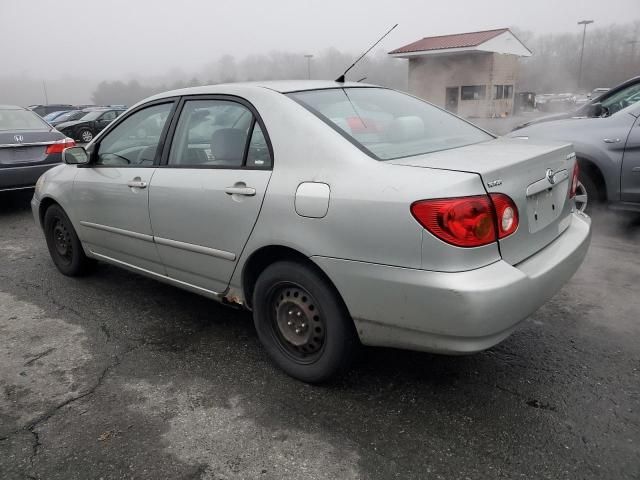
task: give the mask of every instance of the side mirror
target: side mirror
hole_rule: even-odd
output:
[[[75,165],[81,165],[89,163],[89,156],[84,148],[76,146],[77,147],[66,148],[63,152],[62,156],[63,160],[66,164]]]
[[[600,117],[604,115],[606,109],[603,107],[601,103],[597,102],[590,105],[588,107],[586,111],[586,116],[590,118]]]

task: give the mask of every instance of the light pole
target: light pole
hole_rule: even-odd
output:
[[[579,25],[583,25],[583,30],[582,45],[579,64],[578,85],[578,89],[580,89],[582,85],[582,77],[583,59],[585,42],[586,32],[586,26],[595,22],[592,20],[583,20],[576,23]]]
[[[304,56],[307,60],[308,79],[312,78],[311,77],[311,59],[312,59],[314,55],[310,54],[305,54]]]
[[[631,40],[626,42],[631,47],[630,56],[628,64],[630,65],[631,71],[631,75],[635,74],[634,73],[635,49],[636,45],[640,43],[640,40]]]

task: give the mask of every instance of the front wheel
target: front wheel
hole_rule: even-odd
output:
[[[599,194],[595,182],[587,175],[583,173],[580,173],[579,180],[576,190],[575,202],[577,211],[578,210],[585,213],[590,213],[599,202]]]
[[[93,133],[88,129],[81,129],[78,134],[78,138],[81,142],[85,143],[89,143],[93,138]]]
[[[308,266],[294,262],[284,261],[270,265],[259,277],[255,287],[253,297],[254,323],[260,340],[270,357],[280,368],[293,377],[309,383],[317,383],[325,381],[348,368],[359,345],[353,322],[337,292],[321,275]]]
[[[43,223],[45,236],[48,249],[51,257],[59,271],[65,275],[70,276],[78,276],[88,273],[95,262],[87,257],[86,257],[80,241],[70,220],[62,208],[58,204],[53,204],[46,210]]]

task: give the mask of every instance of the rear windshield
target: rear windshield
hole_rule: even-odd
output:
[[[489,140],[493,137],[476,127],[430,104],[410,96],[389,89],[357,87],[351,88],[319,90],[295,92],[288,95],[337,130],[370,155],[379,160],[388,160],[460,147]]]
[[[0,110],[0,131],[21,130],[44,129],[52,128],[47,124],[38,115],[31,111],[19,109],[9,110]]]

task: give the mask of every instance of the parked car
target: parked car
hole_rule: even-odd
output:
[[[51,121],[67,112],[66,110],[61,110],[63,111],[58,111],[50,113],[42,117],[47,123],[51,124]]]
[[[45,105],[29,105],[28,109],[35,112],[40,116],[43,117],[48,114],[59,111],[67,111],[76,108],[72,105],[68,104],[49,104]]]
[[[576,161],[570,144],[544,143],[496,137],[428,103],[393,90],[357,83],[290,81],[195,87],[157,95],[132,107],[86,146],[66,149],[65,164],[43,175],[32,201],[34,218],[42,226],[52,260],[64,275],[84,274],[99,259],[220,301],[252,309],[259,338],[273,361],[289,374],[304,381],[319,383],[345,368],[360,343],[456,354],[480,351],[505,340],[515,327],[561,288],[582,262],[590,241],[590,218],[575,210]]]
[[[517,126],[514,130],[538,123],[568,118],[591,118],[600,116],[602,113],[599,104],[603,102],[608,102],[608,99],[613,98],[619,93],[635,85],[640,84],[640,75],[626,81],[602,94],[598,97],[591,100],[579,108],[568,112],[559,113],[536,118]]]
[[[610,90],[611,88],[599,87],[584,95],[577,95],[575,99],[575,103],[578,107],[597,99]]]
[[[48,123],[55,127],[60,124],[67,122],[75,121],[80,119],[87,114],[91,110],[70,110],[72,111],[67,111],[51,120]]]
[[[74,146],[74,142],[55,130],[34,112],[19,106],[0,105],[0,191],[26,189],[33,188],[41,174],[62,162],[62,152],[65,147]]]
[[[539,111],[550,112],[573,110],[575,103],[574,95],[570,93],[557,93],[555,94],[548,94],[536,95],[535,100],[536,107]]]
[[[570,141],[574,146],[580,168],[578,192],[576,202],[580,210],[586,211],[594,204],[608,202],[613,209],[640,211],[640,76],[633,82],[625,82],[625,87],[612,90],[612,94],[607,93],[591,105],[591,110],[584,110],[585,116],[560,119],[533,124],[513,131],[509,136],[554,141]]]
[[[93,138],[116,118],[126,110],[122,107],[116,107],[112,108],[101,108],[89,109],[80,119],[57,124],[56,127],[61,132],[77,141],[85,143],[90,142]]]

